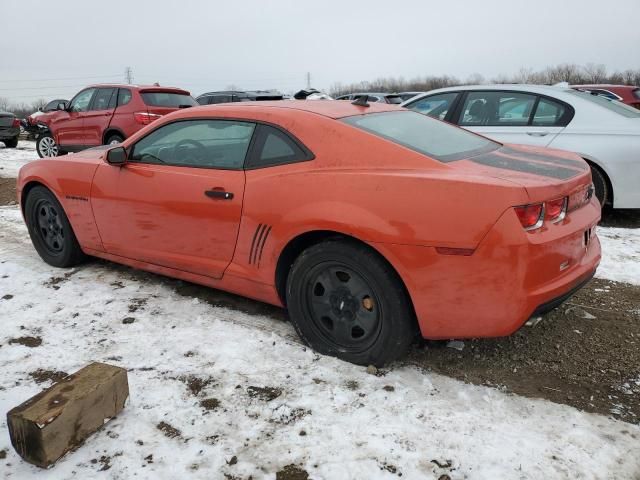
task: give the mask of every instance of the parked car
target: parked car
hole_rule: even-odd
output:
[[[188,91],[171,87],[106,84],[88,86],[74,96],[68,104],[61,102],[54,111],[36,118],[36,124],[43,127],[36,142],[36,149],[40,157],[54,157],[62,153],[75,152],[98,145],[119,143],[150,123],[166,114],[182,108],[198,105]]]
[[[17,148],[18,140],[20,133],[20,121],[13,113],[0,111],[0,141],[3,142],[6,148]]]
[[[403,100],[398,94],[383,93],[377,92],[372,93],[368,92],[360,92],[358,93],[354,93],[337,97],[336,96],[336,100],[355,100],[364,96],[367,95],[367,102],[376,102],[392,104],[401,104]]]
[[[596,84],[594,85],[572,85],[571,88],[582,91],[588,92],[594,94],[603,96],[611,100],[616,100],[631,106],[640,110],[640,87],[625,85],[600,85]]]
[[[618,102],[568,88],[533,85],[484,85],[444,88],[426,93],[403,104],[408,108],[463,127],[501,142],[524,144],[541,147],[549,147],[576,152],[590,164],[596,195],[602,205],[610,205],[615,208],[640,208],[640,164],[639,160],[640,144],[640,111]]]
[[[205,93],[197,97],[196,101],[201,105],[236,102],[255,101],[260,101],[283,100],[283,94],[271,91],[219,91]]]
[[[60,105],[64,105],[64,109],[68,104],[68,100],[64,99],[56,99],[47,103],[44,107],[40,108],[25,119],[20,123],[24,131],[32,136],[38,135],[46,132],[47,127],[43,124],[46,122],[46,118],[50,117],[53,113],[57,111]],[[43,123],[37,123],[39,118]]]
[[[510,335],[531,318],[558,306],[592,277],[600,258],[600,245],[594,229],[600,217],[599,203],[594,199],[588,165],[576,154],[532,147],[507,146],[397,106],[374,103],[365,107],[338,101],[238,103],[193,108],[166,115],[118,145],[109,145],[68,156],[27,163],[19,172],[17,191],[33,245],[44,261],[56,267],[70,267],[91,255],[287,307],[292,322],[302,339],[318,351],[360,364],[380,365],[402,356],[419,330],[424,338],[440,339]]]
[[[402,92],[398,93],[403,102],[409,100],[414,97],[421,94],[422,94],[427,92],[421,91],[415,91],[411,92]]]

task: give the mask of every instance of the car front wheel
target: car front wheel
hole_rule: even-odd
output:
[[[59,155],[60,150],[53,137],[50,133],[46,133],[39,136],[36,142],[36,149],[39,156],[41,158],[55,157]]]
[[[35,248],[42,259],[50,265],[64,268],[73,266],[84,260],[85,256],[81,249],[62,206],[51,192],[43,186],[36,186],[28,193],[25,204],[25,217],[30,237]]]
[[[287,305],[293,326],[304,341],[318,352],[334,356],[356,364],[381,366],[404,355],[416,335],[416,324],[412,306],[399,277],[389,264],[374,251],[367,247],[348,240],[334,239],[312,246],[303,252],[295,261],[287,280]]]

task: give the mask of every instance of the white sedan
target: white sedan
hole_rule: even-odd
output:
[[[523,85],[484,85],[445,88],[431,91],[404,102],[402,106],[457,125],[501,142],[548,147],[576,152],[586,160],[591,167],[596,194],[602,205],[607,204],[617,208],[640,208],[640,111],[618,102],[568,88],[553,86]]]

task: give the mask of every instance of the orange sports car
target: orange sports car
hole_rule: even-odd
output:
[[[568,152],[501,144],[421,114],[390,105],[326,101],[285,101],[193,107],[162,117],[117,146],[102,146],[72,155],[31,162],[19,171],[18,196],[33,244],[44,261],[56,267],[71,267],[90,255],[286,307],[298,334],[315,350],[357,363],[381,365],[402,355],[418,333],[429,339],[502,336],[511,334],[529,320],[559,305],[593,276],[600,259],[600,246],[595,230],[600,214],[587,163]]]

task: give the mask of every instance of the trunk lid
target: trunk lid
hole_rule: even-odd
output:
[[[11,127],[13,123],[15,116],[14,114],[7,112],[0,112],[0,127]]]
[[[550,149],[515,145],[504,145],[494,151],[475,156],[458,162],[453,162],[460,168],[464,168],[468,173],[502,179],[522,186],[526,191],[532,203],[547,201],[566,196],[572,197],[588,191],[591,184],[591,175],[589,165],[582,159],[573,153]]]

